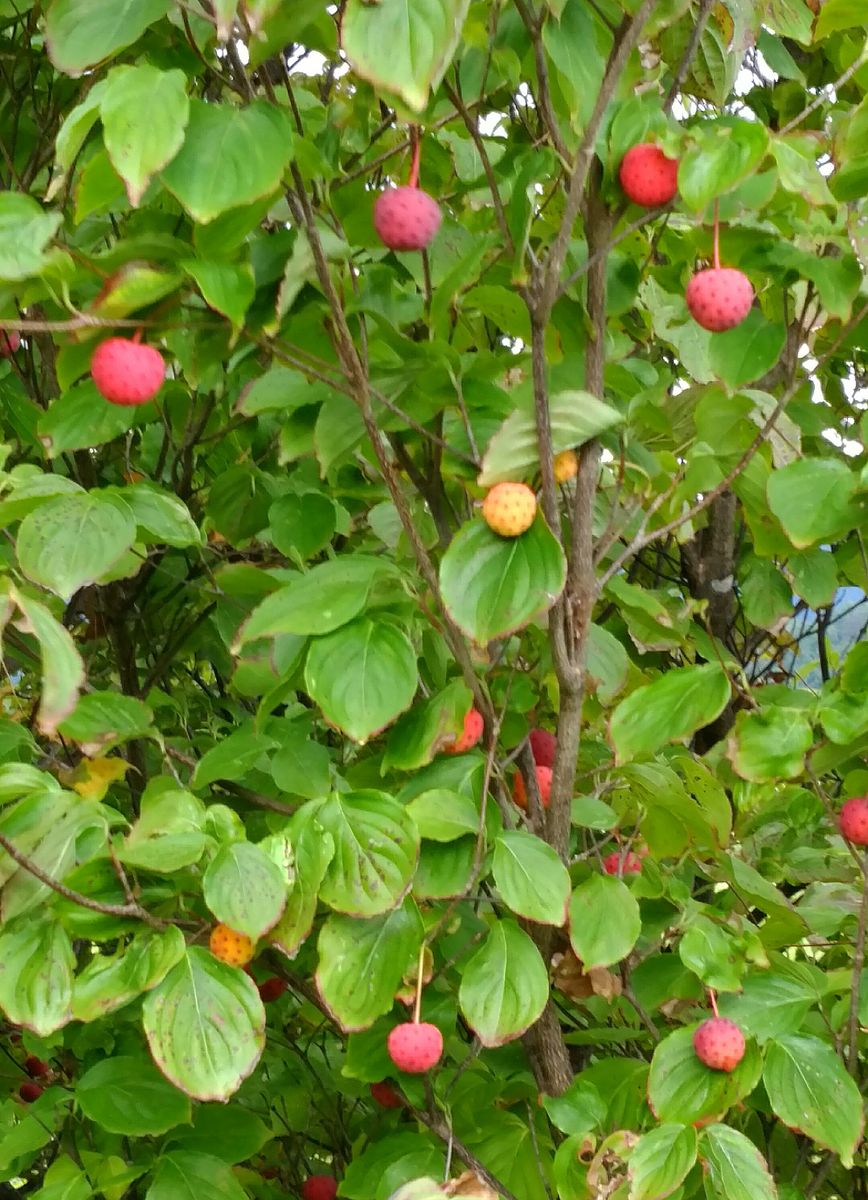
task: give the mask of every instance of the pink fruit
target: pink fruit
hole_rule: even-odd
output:
[[[399,1108],[404,1106],[404,1102],[402,1098],[388,1082],[384,1081],[380,1081],[370,1085],[370,1094],[375,1101],[384,1108],[391,1109]]]
[[[375,229],[381,241],[391,250],[404,251],[422,250],[430,244],[438,231],[442,218],[441,210],[434,199],[418,187],[404,186],[382,192],[374,204],[373,219]]]
[[[483,719],[481,715],[475,708],[471,708],[465,716],[463,730],[460,736],[444,748],[446,753],[455,754],[460,754],[467,751],[477,744],[483,733]]]
[[[133,406],[145,404],[156,396],[165,378],[165,363],[160,353],[152,347],[124,338],[109,338],[98,346],[91,359],[91,373],[98,391],[110,403],[123,406]]]
[[[0,358],[7,358],[12,356],[18,349],[21,342],[21,338],[19,332],[14,330],[8,331],[0,330]]]
[[[641,858],[636,854],[630,851],[625,857],[617,851],[610,854],[603,859],[603,868],[606,873],[612,876],[641,873],[642,867]]]
[[[626,195],[632,202],[645,207],[654,207],[669,203],[674,197],[677,191],[678,161],[667,157],[655,144],[645,143],[632,147],[625,155],[621,163],[619,174],[621,185]]]
[[[334,1200],[337,1192],[337,1182],[333,1176],[321,1174],[308,1177],[304,1182],[301,1190],[302,1200]]]
[[[408,1073],[419,1074],[426,1072],[437,1064],[443,1052],[443,1039],[440,1031],[434,1024],[408,1022],[396,1026],[389,1034],[387,1045],[389,1056],[397,1068]]]
[[[712,332],[722,332],[735,327],[746,318],[753,304],[754,290],[749,280],[741,271],[731,268],[709,268],[694,275],[687,286],[686,300],[689,311],[700,326]]]
[[[553,768],[557,745],[556,737],[550,732],[539,729],[535,729],[530,732],[529,739],[530,748],[535,762],[538,766]]]
[[[842,807],[839,816],[839,829],[843,837],[851,843],[862,846],[868,846],[868,796],[848,799]]]
[[[536,776],[543,808],[548,808],[549,804],[552,779],[552,769],[537,764],[536,771]],[[527,812],[528,805],[525,781],[520,771],[515,778],[513,788],[513,801],[520,808]]]
[[[726,1018],[714,1017],[702,1023],[694,1034],[693,1043],[697,1057],[707,1066],[716,1070],[731,1072],[738,1066],[745,1054],[745,1038],[739,1026]]]

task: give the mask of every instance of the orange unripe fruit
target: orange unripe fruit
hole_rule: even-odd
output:
[[[231,966],[243,967],[252,960],[254,953],[254,944],[247,935],[234,931],[224,924],[218,923],[211,931],[209,942],[211,952],[217,959]]]
[[[532,524],[536,513],[537,502],[533,490],[523,483],[509,482],[502,482],[493,486],[487,494],[482,504],[482,515],[489,527],[498,535],[509,538],[516,537],[528,530]]]
[[[475,708],[471,708],[465,716],[462,732],[455,740],[444,747],[444,752],[451,754],[462,754],[474,747],[482,736],[484,725],[482,716]]]
[[[556,455],[553,461],[554,476],[557,483],[562,484],[576,477],[579,467],[578,458],[574,450],[568,449]]]

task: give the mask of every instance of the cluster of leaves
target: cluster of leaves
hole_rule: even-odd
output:
[[[868,793],[868,643],[836,655],[824,637],[837,596],[861,604],[868,589],[866,461],[868,70],[861,0],[348,0],[333,12],[319,0],[0,0],[0,323],[24,342],[0,360],[3,685],[0,718],[0,1008],[3,1014],[0,1180],[42,1200],[243,1200],[296,1194],[308,1173],[334,1173],[347,1200],[431,1200],[439,1194],[510,1200],[803,1200],[867,1194],[861,1087],[868,1075],[864,981],[868,870],[835,831],[839,800]],[[390,254],[377,241],[370,214],[377,191],[403,179],[420,136],[423,186],[443,205],[443,228],[426,254]],[[749,274],[759,300],[742,326],[710,335],[689,319],[683,296],[691,272],[711,256],[711,213],[720,213],[724,259]],[[135,409],[106,404],[87,371],[106,331],[143,334],[171,364],[158,399]],[[679,160],[679,200],[662,212],[627,209],[616,178],[625,150],[652,138]],[[445,1059],[431,1079],[395,1078],[385,1041],[424,983],[422,1014],[445,1034]],[[748,1053],[732,1075],[708,1070],[691,1048],[711,990],[748,1037]],[[538,485],[542,510],[521,538],[499,539],[477,512],[485,488],[507,479]],[[509,798],[532,727],[556,731],[559,745],[548,814],[529,777],[526,815]],[[817,686],[788,670],[793,614],[818,611]],[[206,947],[216,921],[258,943],[250,975],[216,959]],[[484,742],[464,755],[446,754],[472,704],[486,717]],[[580,449],[579,478],[556,491],[551,454]],[[602,859],[645,847],[641,873],[607,875]],[[26,1058],[48,1064],[38,1100],[21,1101]],[[382,1109],[368,1086],[391,1076],[404,1103]],[[256,985],[276,975],[290,986],[266,1007]]]

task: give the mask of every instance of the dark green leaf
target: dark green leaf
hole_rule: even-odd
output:
[[[669,670],[652,684],[639,688],[619,703],[611,718],[610,735],[621,763],[639,755],[652,754],[669,742],[684,739],[716,718],[730,699],[730,685],[725,671],[714,663],[700,666]]]
[[[459,1006],[464,1017],[484,1046],[498,1046],[521,1035],[539,1018],[548,999],[549,989],[546,967],[530,936],[511,920],[499,920],[491,927],[485,941],[468,962],[464,970],[459,991]]]
[[[191,1105],[188,1097],[169,1083],[157,1070],[151,1061],[144,1057],[120,1056],[105,1059],[91,1067],[76,1084],[76,1099],[85,1115],[109,1132],[138,1137],[159,1135],[179,1124],[187,1124],[191,1118]]]
[[[721,1117],[736,1103],[751,1093],[758,1082],[762,1071],[762,1060],[754,1044],[748,1041],[745,1057],[732,1073],[712,1070],[700,1062],[693,1047],[694,1026],[680,1029],[666,1037],[655,1049],[648,1084],[648,1099],[659,1121],[691,1124],[704,1119]]]
[[[338,793],[316,810],[316,818],[322,829],[333,838],[335,850],[320,890],[322,900],[337,911],[358,916],[375,916],[395,907],[409,887],[419,850],[418,834],[405,808],[387,794],[375,791]]]
[[[692,1127],[679,1124],[663,1124],[641,1137],[629,1158],[630,1200],[665,1200],[681,1185],[696,1161],[697,1151],[697,1133]]]
[[[519,916],[544,924],[560,926],[565,923],[571,888],[569,873],[554,849],[541,839],[523,830],[504,830],[499,834],[494,847],[492,870],[495,882],[502,898],[511,910]]]
[[[633,949],[641,929],[641,918],[638,903],[623,880],[605,875],[593,874],[574,890],[569,906],[569,921],[570,939],[573,949],[586,970],[596,966],[607,966],[620,961]]]

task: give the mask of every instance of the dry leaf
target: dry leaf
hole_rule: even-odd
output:
[[[467,1171],[456,1179],[449,1182],[444,1189],[445,1195],[465,1197],[469,1200],[498,1200],[498,1195],[472,1171]]]

